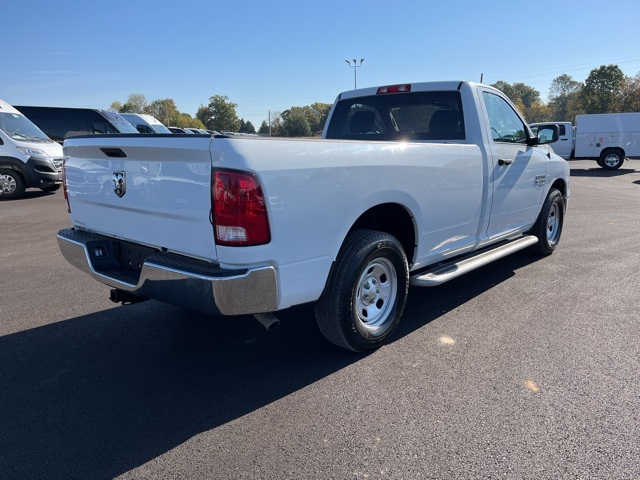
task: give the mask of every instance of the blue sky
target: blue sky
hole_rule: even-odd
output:
[[[12,104],[106,108],[114,101],[125,102],[130,93],[142,93],[148,101],[172,97],[180,111],[193,115],[213,95],[225,95],[237,105],[237,114],[257,127],[271,112],[318,102],[331,103],[339,92],[354,88],[354,71],[344,59],[366,59],[357,72],[359,87],[421,81],[468,80],[522,82],[537,89],[545,101],[552,79],[564,73],[583,82],[591,70],[601,65],[616,64],[631,77],[640,72],[639,2],[635,0],[583,1],[571,0],[536,2],[515,0],[484,2],[462,0],[437,2],[425,0],[328,0],[309,2],[302,0],[201,0],[197,2],[153,0],[95,2],[89,1],[23,0],[3,3],[0,81],[0,97]]]

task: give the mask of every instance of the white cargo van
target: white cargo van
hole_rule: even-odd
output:
[[[619,169],[625,158],[635,159],[640,158],[640,113],[616,113],[614,114],[585,114],[576,116],[576,135],[575,158],[596,158],[600,166],[606,169]]]
[[[53,141],[19,111],[7,103],[0,99],[0,200],[20,198],[24,193],[26,188],[39,188],[44,191],[53,191],[59,189],[62,183],[63,150],[61,145]]]
[[[171,134],[172,132],[158,120],[153,116],[146,114],[118,113],[119,115],[133,125],[139,133],[151,133],[149,134],[158,133]]]

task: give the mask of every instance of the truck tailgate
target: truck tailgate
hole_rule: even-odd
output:
[[[81,229],[177,253],[184,253],[207,260],[216,260],[213,230],[209,220],[211,205],[211,159],[209,151],[211,138],[205,136],[151,135],[96,135],[67,139],[64,145],[66,178],[72,225]]]

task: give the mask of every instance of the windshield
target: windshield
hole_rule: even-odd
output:
[[[13,113],[1,112],[0,115],[0,128],[10,137],[14,140],[23,141],[51,142],[47,135],[43,132],[24,116],[20,114]]]
[[[172,133],[171,131],[162,124],[157,124],[153,123],[155,124],[151,124],[153,128],[158,132],[156,133]]]
[[[110,120],[114,127],[121,133],[139,133],[137,129],[132,125],[128,122],[123,120],[116,120],[112,119]]]

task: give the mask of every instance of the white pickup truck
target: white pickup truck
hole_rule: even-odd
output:
[[[72,227],[58,232],[59,247],[67,261],[112,288],[111,299],[120,303],[154,299],[214,315],[252,314],[268,328],[277,324],[276,312],[298,304],[314,303],[318,328],[332,343],[357,352],[378,347],[392,334],[403,312],[410,285],[435,286],[527,246],[542,256],[553,252],[560,239],[569,192],[569,165],[543,143],[558,139],[558,126],[541,127],[535,137],[515,107],[501,92],[489,86],[467,82],[437,82],[360,89],[340,94],[334,103],[321,140],[181,135],[118,135],[78,137],[65,140],[64,188]]]
[[[536,133],[539,127],[546,127],[552,124],[558,125],[559,131],[558,139],[550,145],[556,154],[567,160],[575,158],[575,145],[576,141],[574,128],[571,122],[540,122],[538,123],[531,123],[529,126],[534,134]]]

